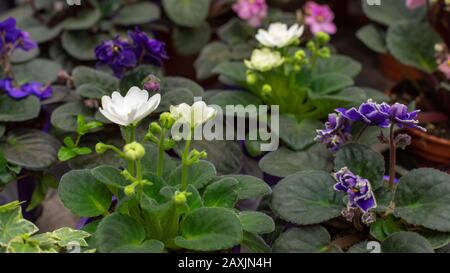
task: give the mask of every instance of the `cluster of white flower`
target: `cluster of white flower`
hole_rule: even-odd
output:
[[[304,32],[304,27],[297,24],[294,25],[289,28],[286,24],[280,23],[274,23],[269,26],[268,30],[259,29],[256,38],[260,44],[265,47],[262,49],[255,49],[252,54],[250,60],[245,60],[245,65],[250,69],[262,72],[267,72],[282,65],[285,60],[279,52],[271,49],[279,49],[298,43],[300,38]]]

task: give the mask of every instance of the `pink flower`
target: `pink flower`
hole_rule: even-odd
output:
[[[448,80],[449,78],[450,80],[450,55],[448,55],[447,59],[439,65],[438,70],[444,74]]]
[[[312,33],[315,34],[319,32],[324,32],[330,34],[335,34],[337,31],[337,27],[333,22],[334,18],[334,14],[328,5],[320,5],[312,1],[308,1],[305,6],[305,12],[306,14],[305,23],[309,26]]]
[[[407,5],[408,9],[413,10],[418,8],[424,5],[425,5],[428,0],[406,0],[406,7]]]
[[[251,26],[255,28],[261,26],[262,22],[266,17],[268,12],[268,7],[265,0],[238,0],[238,2],[233,5],[233,9],[238,15],[241,19],[246,21]]]

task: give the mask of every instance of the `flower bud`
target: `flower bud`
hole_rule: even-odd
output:
[[[176,204],[180,205],[186,203],[187,199],[187,197],[191,195],[191,193],[185,191],[183,192],[176,191],[174,196],[173,199]]]
[[[129,185],[124,188],[124,192],[126,196],[129,196],[134,195],[135,191],[135,186],[136,185],[133,184]]]
[[[316,37],[318,42],[323,45],[324,44],[328,43],[330,40],[330,35],[324,32],[319,32],[315,35]]]
[[[395,141],[396,146],[402,149],[404,149],[411,144],[411,137],[407,134],[401,134],[397,135],[394,141]]]
[[[108,145],[105,144],[101,142],[100,142],[96,144],[95,149],[95,150],[97,154],[103,154],[109,149]]]
[[[299,50],[295,52],[294,58],[298,61],[302,61],[306,56],[306,54],[304,50]]]
[[[325,47],[319,50],[319,56],[323,58],[330,58],[331,54],[330,49],[327,47]]]
[[[165,112],[160,115],[160,122],[164,128],[169,129],[172,127],[176,120],[171,113],[167,112]]]
[[[161,133],[162,128],[161,127],[157,122],[152,122],[149,127],[149,129],[151,133],[156,134]]]
[[[265,97],[270,96],[272,92],[272,87],[268,84],[264,84],[262,88],[262,95]]]
[[[257,81],[257,77],[256,75],[252,73],[248,73],[246,79],[247,84],[252,85],[254,85]]]
[[[136,142],[133,142],[126,145],[125,145],[123,150],[126,158],[133,161],[141,159],[145,154],[145,149],[140,143]]]
[[[149,92],[159,92],[161,87],[160,86],[160,81],[157,77],[152,74],[150,75],[144,79],[144,83],[143,88]]]

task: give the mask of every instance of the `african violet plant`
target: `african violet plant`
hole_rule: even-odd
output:
[[[37,43],[30,37],[29,33],[17,27],[15,19],[10,17],[0,22],[0,63],[1,67],[0,88],[0,139],[0,189],[8,183],[18,179],[31,177],[40,179],[44,188],[54,187],[54,178],[46,171],[56,162],[56,153],[60,145],[57,139],[49,134],[49,117],[48,107],[57,101],[60,94],[63,89],[62,86],[52,85],[60,68],[58,64],[46,59],[36,59],[29,61],[28,55],[37,49]],[[36,194],[28,205],[28,210],[37,206],[44,196]]]
[[[324,144],[334,155],[330,160],[335,161],[322,170],[301,171],[286,177],[275,186],[271,203],[272,211],[283,220],[298,225],[287,229],[274,243],[273,250],[277,252],[341,252],[345,249],[349,252],[368,252],[372,250],[368,243],[380,242],[382,252],[433,252],[448,245],[450,241],[450,230],[448,198],[450,191],[450,175],[433,169],[418,169],[407,172],[398,181],[396,169],[396,148],[408,145],[410,139],[408,135],[394,133],[396,128],[414,128],[425,130],[418,125],[417,117],[418,111],[409,112],[406,106],[398,103],[391,105],[384,103],[379,104],[369,100],[356,108],[345,109],[341,108],[330,114],[324,129],[318,130],[316,140]],[[360,124],[364,130],[369,127],[380,128],[390,128],[390,133],[387,137],[381,131],[378,139],[390,146],[389,175],[385,180],[385,162],[383,156],[365,145],[358,143],[360,134],[351,135],[351,127]],[[336,171],[330,176],[332,170]]]
[[[133,86],[124,97],[118,92],[113,92],[111,96],[103,96],[100,111],[108,120],[120,126],[124,140],[122,147],[109,143],[99,142],[95,148],[97,153],[102,154],[110,151],[123,160],[124,165],[97,165],[90,169],[74,170],[69,172],[62,177],[59,187],[59,194],[65,206],[75,214],[82,217],[93,217],[93,222],[83,228],[93,234],[88,247],[101,252],[158,252],[187,250],[196,251],[208,251],[225,250],[243,244],[254,251],[267,251],[268,247],[258,235],[272,232],[274,228],[273,220],[267,215],[257,212],[240,212],[234,208],[238,200],[265,195],[270,192],[270,188],[262,181],[253,177],[242,175],[217,176],[215,166],[204,160],[207,156],[206,152],[190,148],[194,131],[216,116],[216,110],[199,101],[190,106],[186,103],[170,107],[170,112],[165,112],[160,115],[159,122],[151,122],[143,138],[136,134],[136,129],[141,121],[157,109],[161,101],[161,94],[156,94],[150,97],[149,92]],[[166,151],[171,150],[181,138],[185,139],[180,161],[169,156]],[[173,134],[173,128],[178,126],[188,129],[182,134]]]
[[[75,230],[65,227],[54,231],[37,234],[39,228],[31,222],[24,219],[23,218],[19,201],[16,201],[0,206],[0,230],[2,231],[0,235],[0,253],[47,253],[78,252],[82,247],[88,247],[86,240],[90,235],[86,231]]]

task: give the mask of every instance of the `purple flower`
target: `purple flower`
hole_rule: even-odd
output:
[[[359,121],[364,123],[369,126],[377,126],[381,128],[386,128],[390,126],[389,116],[388,112],[390,107],[386,104],[380,105],[376,103],[369,99],[367,102],[360,105],[358,109],[354,108],[349,109],[339,108],[335,110],[346,118],[352,121]]]
[[[135,53],[140,63],[149,63],[160,66],[163,64],[163,61],[169,58],[165,50],[165,43],[158,41],[159,40],[149,38],[145,32],[139,30],[137,27],[135,30],[128,33],[130,37],[134,43],[135,49],[134,48]]]
[[[52,96],[52,90],[51,86],[45,85],[41,83],[35,82],[30,82],[26,83],[21,86],[17,86],[11,78],[5,78],[0,81],[0,89],[4,90],[9,96],[16,99],[20,99],[26,97],[30,95],[34,95],[40,99],[46,99]]]
[[[160,80],[155,76],[152,74],[151,73],[144,81],[144,89],[150,92],[159,92],[161,88],[160,84]]]
[[[328,149],[332,152],[336,152],[346,143],[351,140],[351,128],[348,120],[339,114],[333,113],[328,115],[328,120],[325,124],[325,129],[321,130],[317,130],[317,135],[315,141],[326,145]]]
[[[267,17],[268,13],[268,7],[265,0],[239,0],[233,5],[233,9],[241,19],[246,21],[251,26],[255,28],[261,26],[263,20]]]
[[[118,35],[112,40],[104,41],[99,45],[95,48],[95,52],[96,56],[100,63],[107,64],[113,71],[115,76],[120,78],[126,71],[135,67],[137,63],[136,55],[132,46],[127,42],[120,39]]]
[[[406,0],[406,5],[408,9],[413,10],[414,10],[422,6],[426,5],[427,1],[428,0]]]
[[[421,130],[426,132],[426,129],[418,125],[419,121],[417,119],[420,110],[416,110],[408,113],[408,109],[406,105],[398,103],[393,104],[395,105],[390,106],[384,103],[380,106],[387,114],[392,123],[394,123],[400,128],[413,128]]]
[[[16,27],[16,20],[11,17],[7,18],[7,19],[0,23],[0,37],[1,35],[0,43],[0,47],[3,54],[5,53],[5,49],[11,49],[19,48],[25,51],[28,51],[32,49],[37,47],[37,43],[32,40],[27,32],[21,30]]]
[[[335,173],[335,178],[337,182],[334,186],[335,190],[347,193],[349,198],[348,203],[348,208],[359,208],[363,213],[367,213],[371,209],[375,208],[377,206],[370,182],[366,179],[365,179],[353,174],[348,168],[344,167],[339,171]]]
[[[312,1],[306,2],[305,11],[306,13],[305,24],[309,26],[312,33],[315,34],[319,32],[324,32],[330,34],[335,34],[337,31],[337,27],[333,22],[334,18],[334,14],[328,5],[320,5]]]

